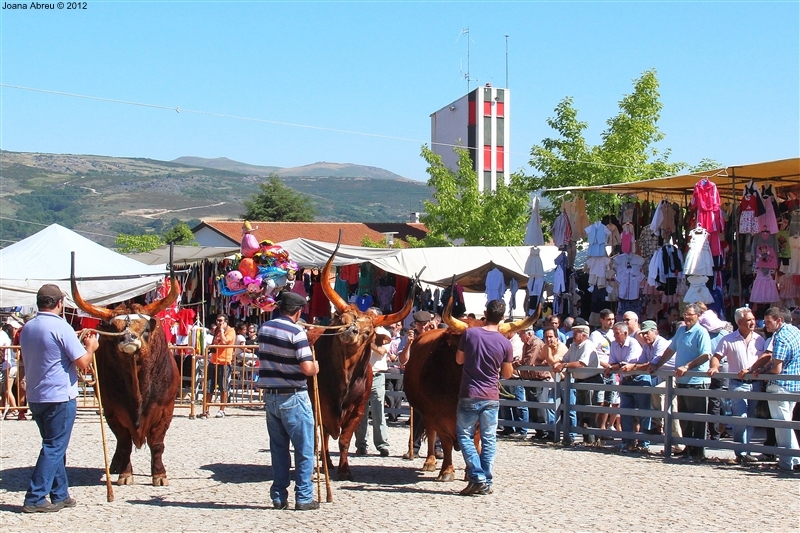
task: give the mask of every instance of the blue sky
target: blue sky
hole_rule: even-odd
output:
[[[794,157],[800,153],[800,2],[321,2],[89,2],[86,10],[0,10],[0,81],[4,84],[184,109],[180,112],[0,87],[0,145],[6,150],[144,157],[167,160],[181,156],[224,157],[255,164],[289,167],[321,161],[346,162],[382,167],[409,178],[426,180],[425,167],[418,150],[430,137],[430,114],[466,93],[467,44],[460,30],[470,27],[470,73],[479,85],[505,86],[505,38],[508,34],[512,169],[526,169],[531,146],[554,134],[545,122],[561,98],[572,96],[580,118],[589,123],[588,140],[595,144],[622,96],[632,91],[632,80],[654,67],[661,83],[663,147],[673,149],[672,160],[694,163],[707,156],[728,165]],[[194,113],[187,110],[244,117],[248,120]],[[274,124],[265,121],[299,124],[313,128]]]

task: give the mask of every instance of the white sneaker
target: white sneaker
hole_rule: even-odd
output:
[[[219,410],[215,416],[215,418],[223,418],[226,416],[224,411],[220,410],[220,412]]]

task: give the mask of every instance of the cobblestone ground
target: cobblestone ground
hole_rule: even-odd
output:
[[[191,421],[183,410],[178,413],[167,436],[164,458],[170,482],[168,487],[150,486],[148,449],[134,453],[135,486],[114,487],[115,501],[107,504],[99,418],[93,411],[79,411],[68,455],[68,474],[78,507],[51,514],[25,515],[20,512],[25,490],[41,444],[35,422],[0,421],[0,530],[5,531],[358,531],[661,531],[800,531],[800,475],[781,473],[768,466],[745,468],[717,461],[695,464],[683,459],[666,462],[655,454],[648,456],[624,455],[577,447],[568,449],[510,439],[499,440],[493,495],[466,497],[457,495],[464,482],[436,483],[434,473],[421,471],[422,459],[407,461],[400,458],[407,447],[408,427],[399,423],[390,427],[391,456],[383,459],[376,454],[351,459],[354,481],[332,481],[334,503],[323,503],[320,512],[273,511],[268,494],[272,474],[263,411],[230,408],[228,418]],[[463,460],[456,454],[457,478],[463,477]],[[110,455],[114,448],[113,435],[108,431]]]

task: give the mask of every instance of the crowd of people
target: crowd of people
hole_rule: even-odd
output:
[[[800,375],[800,331],[791,320],[799,318],[787,309],[774,307],[765,310],[763,331],[757,331],[754,313],[746,306],[734,311],[735,325],[725,322],[701,303],[686,305],[680,318],[675,308],[670,310],[674,323],[665,328],[650,320],[640,323],[636,312],[626,311],[618,322],[614,312],[606,308],[600,312],[600,326],[594,330],[579,318],[563,320],[568,329],[560,327],[562,320],[551,314],[537,327],[519,334],[523,346],[515,356],[518,377],[531,381],[552,382],[556,373],[577,383],[618,384],[643,388],[642,392],[598,391],[570,388],[570,404],[663,411],[667,379],[673,379],[678,392],[673,398],[672,412],[720,415],[723,405],[736,417],[756,417],[756,400],[730,399],[728,403],[721,398],[679,394],[682,389],[709,390],[726,388],[736,392],[765,391],[775,395],[768,403],[772,420],[800,420],[795,402],[786,401],[781,395],[800,392],[800,381],[781,379],[781,375]],[[573,429],[580,426],[605,430],[637,431],[645,436],[637,440],[625,438],[619,450],[626,452],[645,451],[650,447],[646,435],[664,433],[662,419],[626,414],[618,417],[604,413],[590,416],[585,413],[569,411],[569,427],[573,430],[564,435],[563,445],[572,446],[579,434]],[[669,430],[673,437],[719,440],[727,432],[718,423],[673,419]],[[768,428],[767,443],[798,450],[795,431]],[[543,387],[529,387],[525,394],[530,401],[554,404],[552,385],[542,383]],[[731,429],[734,442],[746,445],[752,438],[754,426],[733,424]],[[671,452],[703,460],[705,453],[704,447],[675,444]],[[778,467],[785,470],[800,469],[800,457],[778,456]],[[509,408],[505,418],[527,422],[533,419],[527,409]],[[552,425],[557,417],[554,409],[539,409],[537,421]],[[747,451],[736,451],[738,463],[751,463],[758,460]],[[502,434],[527,436],[525,428],[504,427]],[[767,381],[748,379],[751,374],[775,374],[774,379]],[[532,439],[553,440],[552,432],[538,431]],[[526,366],[548,366],[552,369],[542,373],[519,368]],[[717,379],[720,372],[734,373],[738,378],[727,380]],[[596,444],[597,438],[590,434],[583,436],[585,444]],[[673,376],[666,378],[652,373],[664,369]]]

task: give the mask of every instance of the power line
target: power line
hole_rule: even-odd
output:
[[[169,106],[116,99],[29,87],[0,83],[1,87],[90,100],[126,105],[173,111],[177,113],[186,113],[223,118],[307,129],[376,138],[433,145],[444,147],[472,149],[478,150],[479,146],[470,148],[457,144],[452,144],[381,134],[303,124],[230,114],[199,110],[185,109],[178,106]],[[660,173],[656,170],[608,163],[558,158],[558,160],[563,162],[584,164],[612,168],[628,169],[639,172]],[[509,154],[526,157],[531,155],[527,153],[510,151]]]

